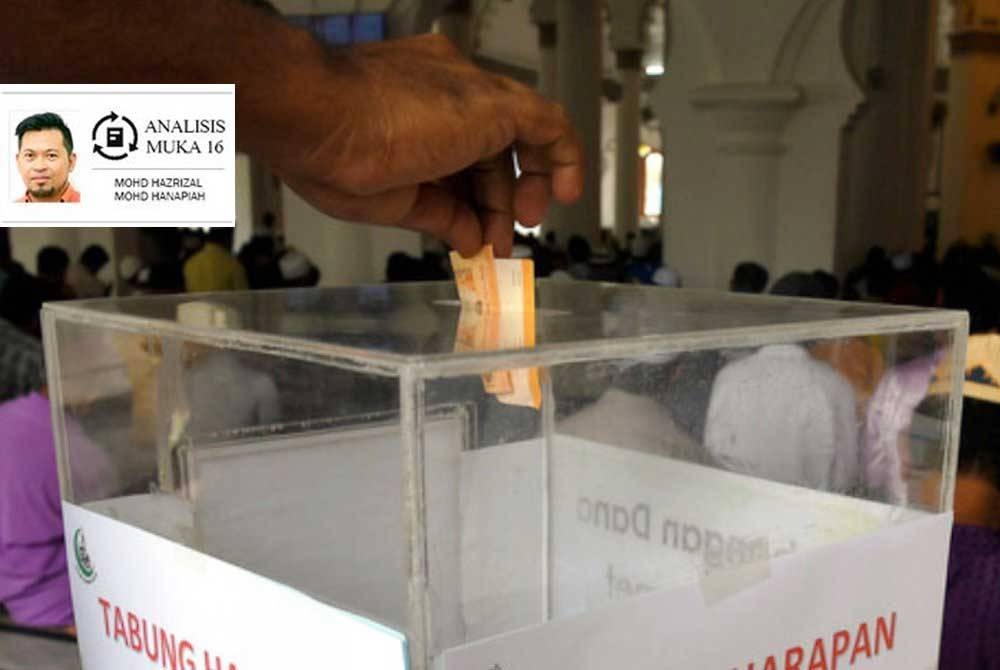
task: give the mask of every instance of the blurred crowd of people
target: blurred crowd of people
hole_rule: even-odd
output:
[[[121,282],[117,289],[120,295],[266,289],[314,286],[320,281],[320,271],[304,253],[284,244],[281,236],[273,233],[273,216],[264,216],[266,233],[254,236],[242,246],[238,254],[232,254],[233,228],[216,228],[205,231],[194,229],[144,229],[139,232],[138,253],[118,259],[117,275]],[[111,294],[116,275],[109,253],[100,245],[90,244],[74,259],[60,246],[48,245],[37,250],[34,268],[26,268],[13,257],[8,231],[0,228],[0,401],[39,389],[44,380],[41,340],[40,308],[44,302],[105,297]]]
[[[255,289],[270,289],[315,286],[319,283],[321,272],[302,251],[285,244],[283,237],[273,230],[273,215],[264,215],[264,232],[255,235],[242,245],[237,253],[233,253],[233,228],[215,228],[204,231],[197,229],[149,229],[140,231],[138,249],[136,255],[127,255],[119,260],[119,275],[123,281],[122,293],[131,294],[202,292]]]
[[[596,247],[581,235],[571,235],[563,245],[555,232],[549,232],[544,237],[515,233],[512,257],[533,259],[535,278],[559,280],[587,280],[681,287],[682,283],[678,273],[664,265],[662,258],[662,244],[657,230],[642,230],[637,233],[630,233],[622,245],[610,231],[603,231],[599,243]],[[450,261],[444,249],[425,251],[419,259],[404,252],[392,253],[387,262],[385,279],[389,282],[446,280],[451,277]]]
[[[842,281],[832,274],[823,270],[789,272],[769,284],[769,273],[765,267],[752,261],[740,263],[734,268],[729,285],[732,291],[810,298],[856,300],[892,304],[968,310],[972,319],[971,332],[982,332],[993,325],[1000,308],[1000,249],[995,238],[987,236],[975,244],[958,242],[949,247],[939,262],[931,249],[891,255],[882,247],[872,247],[861,264],[849,271]]]

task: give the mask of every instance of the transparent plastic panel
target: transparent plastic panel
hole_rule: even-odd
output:
[[[424,437],[431,660],[452,648],[596,610],[625,599],[693,584],[711,575],[757,566],[766,574],[768,562],[949,510],[955,416],[947,374],[963,341],[954,330],[936,329],[685,352],[644,350],[641,355],[542,367],[543,403],[540,411],[506,405],[485,391],[481,374],[427,380],[425,395],[428,409],[441,401],[465,406],[472,448],[459,454],[430,435]],[[440,529],[453,528],[457,538]]]
[[[237,317],[235,325],[220,330],[177,321],[177,311],[191,296],[153,296],[56,304],[49,310],[107,324],[141,324],[162,333],[169,331],[201,340],[216,340],[223,346],[280,347],[299,356],[340,357],[368,367],[398,368],[418,363],[427,371],[438,367],[443,374],[466,362],[504,357],[505,350],[455,353],[454,346],[459,313],[456,290],[450,282],[336,288],[208,294],[203,297]],[[799,341],[837,328],[870,334],[881,330],[898,331],[929,322],[957,322],[956,314],[865,303],[810,300],[582,282],[539,282],[537,288],[537,345],[531,351],[537,360],[574,356],[607,357],[608,348],[628,347],[637,350],[671,338],[676,346],[721,346],[720,339],[774,341],[781,338]]]
[[[60,319],[55,326],[59,352],[64,494],[72,502],[296,588],[320,600],[400,629],[405,628],[407,581],[398,380],[264,353],[215,346],[157,334],[98,328]],[[427,430],[437,429],[432,418]]]
[[[463,441],[445,440],[425,428],[422,433],[428,588],[427,603],[432,657],[446,649],[543,621],[543,534],[544,414],[534,408],[506,404],[485,390],[482,375],[427,380],[424,389],[423,416],[439,416],[443,407],[454,407],[451,433],[461,433]]]
[[[889,335],[817,339],[752,347],[712,349],[557,366],[552,370],[557,432],[568,436],[806,488],[933,512],[945,510],[939,479],[950,437],[950,389],[939,384],[953,357],[953,331],[920,331]]]
[[[950,442],[948,394],[931,389],[940,364],[951,360],[952,332],[932,331],[887,336],[827,339],[671,355],[554,367],[556,418],[549,472],[552,617],[577,614],[609,601],[697,581],[708,574],[822,546],[950,508],[940,474]]]

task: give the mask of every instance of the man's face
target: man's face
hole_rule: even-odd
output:
[[[26,188],[34,201],[58,201],[66,187],[70,173],[75,167],[76,155],[68,153],[63,143],[62,133],[57,129],[45,129],[36,131],[28,131],[23,135],[17,158],[18,167]]]

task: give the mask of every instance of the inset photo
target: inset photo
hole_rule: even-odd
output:
[[[49,111],[41,111],[36,113],[12,115],[16,170],[11,173],[11,201],[23,203],[80,203],[82,196],[73,175],[78,166],[70,115]]]

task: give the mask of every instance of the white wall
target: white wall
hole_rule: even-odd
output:
[[[419,234],[395,228],[367,226],[367,230],[369,246],[369,270],[371,279],[366,281],[381,282],[385,280],[385,270],[388,257],[394,252],[402,251],[416,257],[422,256],[422,240]]]
[[[717,238],[726,218],[724,188],[715,185],[719,156],[715,149],[715,129],[708,115],[696,113],[689,96],[692,90],[707,83],[720,80],[718,57],[701,18],[691,2],[675,2],[670,3],[668,22],[670,30],[664,56],[667,71],[657,83],[651,97],[662,128],[664,157],[664,249],[668,263],[681,272],[686,286],[712,286],[725,269],[716,267],[714,251]]]
[[[511,0],[507,2],[499,2],[495,0],[489,4],[488,11],[483,11],[482,7],[477,7],[477,19],[480,30],[478,53],[496,60],[533,69],[537,68],[540,61],[537,28],[530,22],[529,11],[532,0]],[[480,0],[477,5],[485,4]]]
[[[776,264],[772,276],[774,280],[786,271],[823,269],[830,272],[836,269],[835,255],[839,216],[838,201],[842,128],[864,99],[862,93],[847,67],[841,47],[843,1],[828,2],[805,41],[790,73],[791,79],[803,89],[804,105],[790,117],[783,139],[789,150],[780,167],[778,204],[779,223],[776,233]]]
[[[420,235],[408,231],[349,223],[326,216],[307,203],[293,191],[285,187],[283,191],[285,236],[287,243],[299,249],[321,269],[321,286],[330,286],[380,282],[384,280],[385,261],[393,251],[405,251],[413,255],[420,255]]]
[[[253,236],[253,213],[251,167],[249,156],[245,154],[237,154],[235,162],[235,220],[236,224],[234,238],[234,248],[239,250],[243,244]]]

